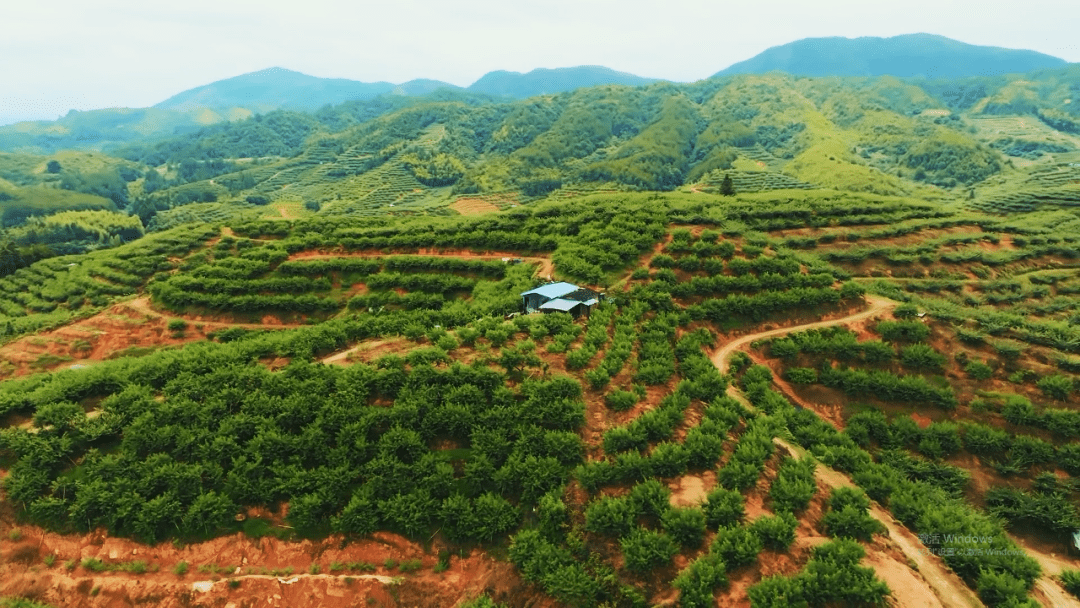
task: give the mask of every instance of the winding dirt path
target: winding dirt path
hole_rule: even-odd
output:
[[[302,579],[326,579],[341,580],[348,578],[359,580],[373,580],[384,584],[391,585],[400,583],[403,579],[381,575],[365,575],[353,574],[347,575],[325,574],[297,574],[286,577],[267,575],[253,574],[249,575],[239,575],[224,579],[199,581],[192,583],[192,590],[206,593],[219,584],[224,585],[234,580],[252,579],[276,581],[283,585],[289,585],[297,583]]]
[[[725,344],[712,355],[711,359],[714,364],[722,373],[726,372],[730,359],[736,352],[752,342],[767,338],[775,337],[797,332],[846,324],[866,319],[891,310],[896,307],[898,303],[882,297],[868,294],[866,298],[871,305],[868,309],[840,318],[769,330],[746,335]]]
[[[1036,598],[1044,605],[1056,608],[1080,608],[1080,600],[1066,591],[1055,577],[1065,569],[1076,569],[1080,566],[1075,559],[1042,551],[1023,539],[1008,533],[1008,537],[1039,563],[1043,573],[1041,577],[1035,581]]]
[[[924,552],[922,543],[911,532],[877,504],[872,502],[870,514],[885,526],[890,541],[901,550],[910,563],[915,564],[918,576],[928,585],[942,606],[946,608],[979,608],[983,605],[975,593],[951,570],[938,557]],[[758,340],[806,330],[847,324],[862,320],[888,311],[897,306],[896,302],[876,296],[866,296],[871,305],[868,309],[841,318],[764,331],[743,336],[724,345],[713,354],[711,360],[722,373],[729,367],[731,357],[743,347]],[[818,462],[815,476],[831,488],[856,486],[847,476]],[[911,589],[897,588],[895,578],[879,570],[879,576],[885,576],[900,605],[913,605],[902,600],[899,595],[910,593]],[[806,451],[780,438],[773,441],[797,459],[806,455]],[[752,409],[754,408],[735,386],[729,386],[726,393]]]

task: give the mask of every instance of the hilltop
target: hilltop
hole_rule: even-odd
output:
[[[640,86],[656,82],[658,79],[646,78],[623,72],[619,72],[602,66],[579,66],[577,67],[551,69],[539,68],[523,74],[518,72],[504,71],[489,72],[467,88],[471,91],[505,98],[520,99],[540,95],[560,93],[593,86],[612,84],[630,86]]]
[[[717,72],[714,76],[737,74],[759,74],[776,71],[805,76],[876,76],[919,77],[942,79],[1022,73],[1039,69],[1063,67],[1067,63],[1061,59],[1033,51],[971,45],[937,35],[918,33],[887,38],[873,37],[845,38],[841,37],[809,38],[770,48],[756,56]]]
[[[207,108],[220,111],[241,108],[251,113],[263,113],[280,109],[290,109],[311,111],[328,104],[336,104],[353,99],[365,99],[393,91],[396,85],[386,82],[365,83],[346,79],[320,78],[278,67],[274,67],[218,81],[181,92],[155,105],[159,109],[186,111]]]

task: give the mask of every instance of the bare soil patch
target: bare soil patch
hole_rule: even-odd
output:
[[[448,206],[462,215],[474,215],[499,211],[499,207],[483,199],[471,198],[461,198]]]
[[[8,376],[19,376],[31,373],[54,370],[122,356],[144,354],[148,351],[207,339],[207,334],[216,330],[232,327],[251,329],[297,328],[300,324],[287,324],[269,315],[263,319],[265,324],[207,320],[200,317],[188,318],[154,309],[146,296],[113,305],[100,313],[55,329],[19,338],[0,347],[0,361],[7,363]],[[184,331],[174,332],[167,328],[170,319],[182,318],[189,323]]]
[[[19,551],[5,550],[0,557],[0,596],[25,596],[59,608],[78,607],[116,608],[139,605],[173,608],[192,606],[323,606],[331,608],[374,605],[391,607],[420,606],[450,607],[485,593],[512,606],[548,606],[552,604],[519,578],[512,565],[475,551],[465,556],[451,555],[447,571],[435,573],[439,541],[428,550],[402,537],[378,532],[371,538],[352,542],[336,535],[321,541],[284,541],[272,538],[253,539],[237,534],[179,548],[170,543],[148,546],[96,532],[88,535],[60,535],[25,525]],[[63,565],[70,560],[78,564],[84,558],[99,559],[109,564],[145,560],[148,570],[144,575],[122,572],[92,572],[78,565],[70,570]],[[387,561],[420,560],[420,569],[407,573],[386,565]],[[374,565],[374,571],[353,572],[330,565],[364,562]],[[182,561],[190,565],[187,574],[177,575],[173,569]],[[56,556],[52,566],[45,565],[44,557]],[[5,545],[9,526],[4,525]]]

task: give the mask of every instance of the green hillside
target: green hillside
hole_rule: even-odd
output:
[[[189,132],[211,124],[250,117],[251,111],[231,111],[219,113],[208,109],[185,112],[152,108],[112,108],[86,111],[72,111],[55,121],[30,121],[0,126],[0,151],[45,154],[71,149],[102,151],[108,147],[155,137],[171,136],[179,132]]]
[[[942,593],[913,574],[933,572],[954,593],[993,605],[1019,605],[1054,582],[1030,553],[1035,540],[1060,551],[1062,535],[1080,523],[1077,394],[1077,213],[1067,211],[988,215],[914,197],[810,189],[792,179],[786,188],[722,196],[699,192],[593,194],[569,201],[556,196],[482,217],[374,217],[359,213],[213,225],[193,222],[106,250],[42,261],[0,279],[0,327],[11,340],[0,368],[0,442],[6,499],[47,556],[70,534],[100,531],[149,545],[173,540],[169,553],[147,551],[142,563],[104,556],[82,561],[68,544],[53,561],[5,564],[13,578],[65,571],[158,573],[173,582],[190,568],[225,578],[234,598],[282,567],[253,552],[237,567],[205,549],[207,538],[276,536],[285,548],[339,534],[322,555],[303,552],[303,571],[345,585],[357,571],[392,576],[403,595],[474,553],[496,559],[532,587],[490,593],[568,606],[733,604],[880,605],[889,597]],[[691,97],[665,98],[657,120],[625,139],[611,166],[629,171],[648,165],[649,152],[674,153],[696,115]],[[545,263],[555,277],[602,290],[606,298],[585,318],[562,313],[513,315]],[[408,137],[414,155],[451,135],[429,125]],[[369,553],[391,534],[412,542],[375,564]],[[981,559],[953,549],[974,536],[989,553]],[[375,142],[395,122],[388,116],[364,136]],[[827,121],[823,114],[796,135],[808,138]],[[474,580],[462,567],[447,594]],[[900,535],[921,534],[914,547],[893,544]],[[156,594],[191,593],[185,580]],[[362,176],[399,166],[389,159]]]
[[[511,102],[462,91],[442,90],[420,97],[393,95],[323,107],[315,113],[276,111],[243,120],[223,122],[165,140],[136,142],[111,152],[125,160],[100,155],[0,156],[0,176],[20,187],[54,187],[107,197],[136,215],[151,229],[175,225],[196,210],[165,214],[152,226],[153,216],[196,202],[213,218],[367,214],[454,213],[457,200],[493,201],[498,209],[553,194],[563,200],[588,192],[619,190],[676,190],[719,192],[727,174],[736,192],[815,188],[948,199],[986,210],[1073,203],[1072,182],[1063,177],[1080,158],[1080,137],[1072,127],[1080,72],[1072,66],[1025,75],[943,80],[872,78],[806,78],[777,74],[728,76],[687,85],[599,86]],[[64,168],[55,174],[45,170],[50,159]]]
[[[272,113],[258,119],[209,128],[198,134],[118,152],[133,161],[179,168],[185,182],[203,183],[174,194],[189,200],[191,188],[203,188],[207,198],[259,196],[334,207],[335,201],[362,198],[375,189],[374,178],[361,176],[384,165],[396,166],[416,180],[415,195],[443,186],[460,195],[515,191],[527,199],[556,190],[610,188],[668,190],[691,185],[714,170],[765,171],[805,185],[891,194],[938,191],[969,186],[1001,172],[1007,161],[998,148],[979,138],[964,120],[948,116],[947,105],[919,87],[888,77],[876,79],[808,79],[769,75],[732,77],[687,85],[657,84],[641,87],[602,86],[504,104],[447,93],[438,101],[353,102],[312,115]],[[153,195],[158,204],[170,194],[164,190]]]

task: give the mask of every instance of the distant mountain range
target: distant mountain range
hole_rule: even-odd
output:
[[[570,91],[589,86],[612,85],[642,86],[659,80],[646,78],[600,66],[580,66],[568,68],[550,69],[539,68],[524,74],[518,72],[502,71],[489,72],[467,88],[468,91],[487,94],[498,97],[505,97],[519,99],[545,94],[551,94]]]
[[[585,87],[609,84],[639,86],[658,81],[598,66],[579,66],[566,68],[549,69],[539,68],[524,74],[510,71],[494,71],[486,74],[466,89],[439,80],[417,79],[401,84],[382,82],[368,83],[344,79],[320,78],[277,67],[233,77],[184,91],[154,106],[158,109],[186,112],[210,109],[216,112],[234,112],[238,108],[254,113],[263,113],[279,109],[312,111],[328,104],[334,105],[345,101],[368,99],[385,94],[422,96],[440,89],[461,90],[490,95],[497,98],[520,99],[538,95],[565,92]]]
[[[368,99],[385,94],[422,96],[443,88],[461,90],[457,86],[437,80],[417,79],[401,84],[382,82],[367,83],[345,79],[321,78],[278,67],[275,67],[226,79],[184,91],[154,106],[158,109],[190,112],[205,109],[228,112],[240,108],[252,113],[263,113],[281,109],[312,111],[329,104],[335,105],[346,101]]]
[[[871,76],[924,77],[932,79],[945,79],[1027,72],[1039,69],[1066,66],[1065,60],[1033,51],[971,45],[941,36],[928,34],[911,34],[887,38],[871,37],[850,38],[837,37],[804,39],[769,49],[750,59],[735,64],[717,73],[713,77],[737,74],[757,74],[778,71],[804,76]]]
[[[178,93],[148,109],[115,108],[71,113],[55,121],[31,121],[0,127],[0,150],[45,153],[63,149],[101,150],[111,145],[176,134],[228,120],[236,120],[276,110],[312,111],[347,101],[371,99],[381,95],[426,96],[442,89],[491,96],[493,101],[520,99],[538,95],[560,93],[598,85],[642,86],[659,81],[600,66],[581,66],[555,69],[536,69],[526,73],[493,70],[465,89],[439,80],[417,79],[400,84],[321,78],[277,67],[225,79]],[[810,38],[771,48],[758,55],[718,72],[714,77],[781,71],[804,76],[869,76],[886,75],[940,79],[1023,72],[1066,65],[1064,60],[1032,51],[971,45],[931,34],[913,34],[886,38]]]

